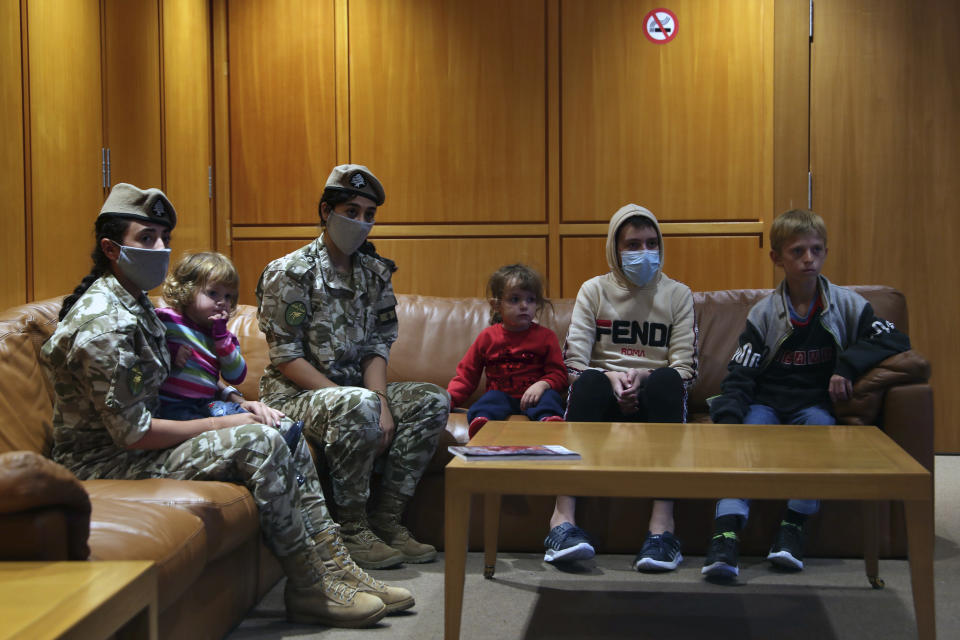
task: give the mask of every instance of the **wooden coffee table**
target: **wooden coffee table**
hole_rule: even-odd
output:
[[[80,639],[117,637],[155,640],[157,636],[157,584],[156,569],[150,561],[65,561],[61,562],[0,562],[0,638],[76,638]]]
[[[471,495],[485,494],[485,575],[491,577],[495,563],[500,500],[502,494],[631,497],[714,498],[730,496],[759,499],[813,498],[873,501],[902,500],[905,507],[911,577],[919,638],[935,638],[933,570],[934,523],[932,474],[876,427],[684,424],[574,423],[489,422],[470,443],[490,445],[559,444],[583,454],[577,462],[469,462],[454,458],[445,469],[445,638],[459,638],[464,585]],[[866,519],[867,573],[875,587],[882,584],[877,577],[876,517]],[[864,510],[876,514],[875,505]]]

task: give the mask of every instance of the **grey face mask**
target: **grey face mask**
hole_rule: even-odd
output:
[[[171,249],[146,249],[123,245],[110,241],[121,249],[117,262],[117,266],[122,274],[141,290],[146,291],[150,290],[162,283],[167,273]]]
[[[351,255],[364,243],[374,224],[348,218],[331,211],[328,217],[326,228],[335,246],[346,255]]]

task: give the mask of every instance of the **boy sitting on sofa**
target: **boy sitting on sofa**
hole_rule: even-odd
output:
[[[784,279],[775,291],[752,307],[721,388],[721,394],[710,401],[711,418],[715,423],[831,425],[836,423],[831,404],[851,397],[853,381],[886,358],[910,348],[908,337],[895,329],[893,324],[877,317],[869,303],[857,293],[829,282],[820,272],[827,255],[827,230],[821,217],[809,210],[791,210],[775,218],[770,231],[771,260],[784,271]],[[738,575],[738,536],[749,516],[749,500],[725,497],[717,502],[714,534],[701,573],[710,578],[732,579]],[[803,568],[804,520],[819,510],[819,500],[790,500],[767,558],[776,565],[797,571]]]

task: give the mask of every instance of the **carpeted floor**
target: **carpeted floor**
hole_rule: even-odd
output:
[[[887,584],[885,590],[872,590],[865,577],[862,559],[806,559],[807,570],[797,574],[774,571],[760,558],[741,558],[741,576],[736,586],[705,583],[699,574],[703,557],[688,556],[678,571],[667,574],[640,574],[630,569],[631,555],[601,555],[576,573],[564,572],[542,562],[541,554],[499,554],[495,580],[482,579],[482,554],[471,553],[468,559],[461,638],[469,640],[594,638],[747,639],[752,638],[883,639],[916,637],[909,569],[906,560],[881,561],[880,574]],[[349,630],[291,625],[284,621],[281,581],[228,637],[232,640],[259,638],[320,638],[334,640],[389,638],[393,640],[435,639],[443,636],[443,555],[436,563],[376,572],[377,577],[412,590],[418,601],[413,611],[388,617],[371,630]],[[936,499],[935,581],[938,637],[945,639],[960,636],[960,456],[937,456],[935,469]]]

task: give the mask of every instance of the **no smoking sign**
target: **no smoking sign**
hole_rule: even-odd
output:
[[[644,18],[644,33],[648,40],[656,44],[665,44],[671,41],[676,37],[677,31],[677,20],[676,16],[672,11],[662,8],[651,10]]]

